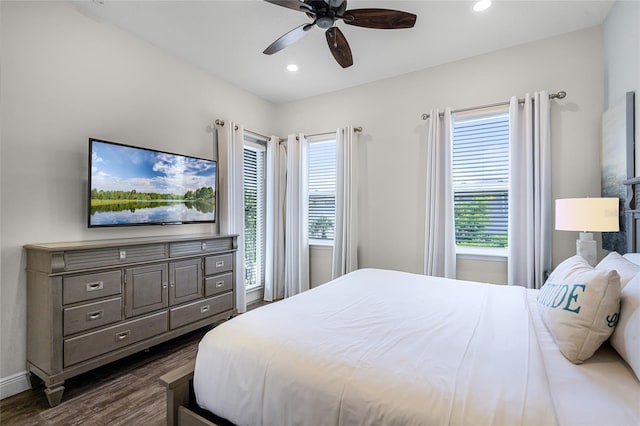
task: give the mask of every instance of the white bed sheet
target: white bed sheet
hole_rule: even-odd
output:
[[[546,367],[549,385],[559,423],[565,425],[607,425],[611,426],[640,425],[640,384],[632,370],[628,365],[607,342],[592,357],[582,364],[574,365],[562,355],[537,310],[536,290],[529,290],[529,301],[531,311],[537,314],[533,316],[536,331]]]
[[[197,357],[194,384],[198,405],[239,425],[328,425],[525,424],[536,425],[569,424],[639,424],[638,409],[629,408],[640,391],[638,382],[619,358],[612,362],[605,356],[579,366],[571,364],[562,357],[539,317],[531,291],[522,288],[473,283],[391,271],[364,269],[299,295],[241,315],[209,332],[202,340]],[[611,372],[617,382],[609,387],[603,379]]]

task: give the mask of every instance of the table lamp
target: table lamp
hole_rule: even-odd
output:
[[[556,221],[555,230],[580,231],[579,237],[576,241],[576,253],[586,259],[591,266],[595,266],[597,262],[597,244],[593,237],[593,232],[619,232],[619,198],[569,198],[567,199],[556,199],[555,213]]]

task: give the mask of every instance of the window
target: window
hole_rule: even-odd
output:
[[[333,241],[335,228],[336,177],[336,138],[331,134],[331,139],[323,138],[309,139],[308,184],[308,232],[310,241],[318,243]]]
[[[507,111],[497,113],[467,116],[455,119],[453,141],[453,182],[456,243],[458,247],[507,248],[509,165],[509,120]]]
[[[266,177],[265,173],[266,161],[266,142],[245,139],[244,150],[244,202],[245,206],[244,223],[245,276],[245,281],[247,290],[263,287],[265,274],[266,206]]]

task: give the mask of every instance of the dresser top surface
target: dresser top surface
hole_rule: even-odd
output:
[[[27,244],[22,247],[28,250],[55,251],[102,248],[118,246],[129,246],[150,244],[185,242],[197,240],[207,240],[238,237],[234,234],[229,235],[207,234],[194,234],[190,235],[182,235],[160,236],[144,237],[109,239],[62,242],[41,243]]]

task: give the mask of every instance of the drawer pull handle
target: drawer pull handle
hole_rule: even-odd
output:
[[[98,311],[87,313],[87,321],[97,320],[98,319],[102,318],[104,314],[104,310],[100,310]]]
[[[200,308],[200,312],[203,313],[208,312],[210,308],[210,305],[205,305]]]
[[[123,340],[129,337],[130,333],[130,330],[125,331],[120,333],[117,333],[115,337],[116,337],[116,342],[122,341]]]
[[[215,287],[218,288],[223,287],[224,285],[224,281],[218,281],[215,283]]]
[[[224,261],[216,261],[216,268],[219,268],[224,266]]]
[[[103,281],[97,281],[99,282],[87,283],[86,286],[86,290],[87,292],[99,290],[103,289],[104,283]]]

